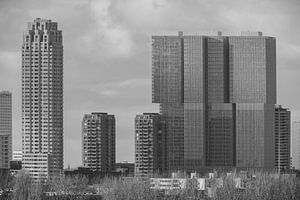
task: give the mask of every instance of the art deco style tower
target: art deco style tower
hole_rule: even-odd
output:
[[[114,115],[109,115],[106,113],[101,113],[95,112],[93,113],[84,115],[82,123],[82,163],[84,167],[88,167],[95,171],[106,172],[112,172],[115,168],[115,119]]]
[[[216,36],[186,35],[179,31],[178,36],[152,36],[152,103],[160,103],[160,112],[166,123],[166,157],[163,161],[166,171],[182,170],[189,171],[199,170],[204,167],[229,167],[233,166],[240,167],[255,167],[270,168],[274,167],[275,151],[275,140],[274,136],[275,128],[275,119],[274,112],[276,101],[276,38],[263,36],[261,32],[245,32],[240,36],[224,36],[220,33]]]
[[[8,168],[10,167],[9,163],[12,158],[12,94],[8,91],[0,91],[0,168]]]
[[[37,18],[32,22],[28,23],[28,28],[23,34],[22,57],[22,140],[23,162],[23,168],[29,171],[30,175],[35,179],[44,178],[49,178],[53,175],[60,173],[63,168],[63,54],[62,31],[58,29],[57,23],[50,20]]]

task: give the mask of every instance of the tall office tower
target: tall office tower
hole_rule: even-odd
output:
[[[135,168],[134,172],[136,177],[152,177],[156,173],[160,173],[162,170],[162,159],[165,153],[162,148],[165,141],[164,136],[164,123],[162,119],[160,114],[156,113],[144,113],[139,115],[136,115],[135,120]]]
[[[276,57],[275,38],[263,36],[259,33],[246,32],[239,36],[223,36],[219,32],[217,36],[183,35],[181,31],[178,36],[152,36],[152,103],[160,103],[160,112],[166,121],[166,158],[163,162],[166,167],[162,170],[171,171],[183,169],[187,171],[199,170],[204,167],[226,166],[249,167],[274,167],[274,117],[274,108],[276,101]]]
[[[233,166],[235,162],[234,141],[235,132],[234,125],[235,116],[234,114],[235,106],[229,102],[229,82],[228,43],[228,39],[220,35],[215,37],[195,36],[185,36],[184,39],[184,113],[184,132],[185,170],[190,171],[198,170],[203,167],[207,167],[222,166],[222,167]]]
[[[276,38],[263,36],[261,32],[255,33],[249,32],[245,32],[240,36],[233,36],[229,38],[230,92],[230,102],[236,103],[236,153],[237,167],[257,167],[274,168],[275,156],[275,140],[274,136],[275,128],[275,119],[274,112],[276,101]]]
[[[183,169],[184,163],[184,121],[183,88],[183,70],[182,66],[183,62],[183,42],[182,35],[180,32],[179,36],[153,36],[152,41],[152,103],[160,103],[160,111],[166,123],[166,141],[165,152],[167,152],[162,162],[162,170],[167,171]]]
[[[291,147],[291,142],[290,137],[291,139],[290,122],[290,115],[291,115],[290,111],[286,108],[282,108],[282,106],[280,105],[276,105],[275,110],[275,166],[279,171],[283,169],[290,169],[290,161],[291,153],[290,155]]]
[[[292,132],[291,141],[292,139],[291,146],[292,146],[291,149],[292,164],[292,168],[294,168],[300,170],[300,121],[293,121],[292,126]]]
[[[9,168],[10,166],[9,164],[12,157],[12,94],[8,91],[0,91],[0,168]]]
[[[57,23],[50,20],[37,18],[32,22],[28,23],[28,28],[23,34],[22,57],[22,140],[23,162],[23,169],[28,170],[32,178],[36,179],[45,178],[49,178],[54,175],[60,173],[63,168],[63,54],[62,31],[58,29]]]
[[[84,115],[82,123],[82,162],[84,167],[88,167],[95,171],[108,172],[112,172],[115,168],[115,119],[114,115],[108,115],[107,113],[103,113],[93,112],[93,113]]]

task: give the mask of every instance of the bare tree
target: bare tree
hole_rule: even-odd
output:
[[[31,187],[31,179],[28,173],[24,171],[20,171],[16,176],[15,178],[15,182],[13,196],[13,200],[28,200],[30,199]]]

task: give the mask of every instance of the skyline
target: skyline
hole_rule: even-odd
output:
[[[292,113],[292,121],[299,120],[300,112],[300,94],[294,94],[300,82],[297,76],[300,72],[297,66],[300,60],[300,41],[297,37],[300,32],[296,22],[299,17],[300,4],[296,1],[285,2],[273,1],[258,1],[252,4],[246,3],[244,7],[235,10],[234,3],[217,5],[218,0],[205,5],[203,12],[196,9],[201,7],[201,1],[172,1],[136,1],[132,0],[125,4],[121,1],[105,1],[85,3],[85,1],[55,1],[44,3],[36,1],[0,1],[0,25],[7,28],[1,30],[0,49],[0,90],[10,90],[13,94],[13,150],[21,149],[21,43],[22,35],[27,23],[38,17],[51,19],[59,24],[61,30],[63,30],[65,59],[64,64],[64,88],[65,94],[64,99],[65,115],[64,113],[65,168],[69,164],[73,167],[81,165],[80,153],[81,135],[81,121],[84,113],[97,112],[108,112],[116,115],[116,142],[117,162],[127,160],[134,161],[134,115],[145,112],[158,112],[158,106],[151,104],[151,35],[160,34],[175,34],[181,29],[185,34],[194,33],[217,35],[217,31],[222,31],[224,35],[240,35],[241,30],[262,31],[265,36],[273,36],[277,38],[277,103],[289,107]],[[220,14],[207,20],[201,19],[213,9]],[[178,15],[182,17],[178,21],[171,18]],[[243,4],[237,1],[231,1],[236,3],[237,8]],[[133,16],[132,11],[141,7]],[[260,2],[260,7],[255,9],[256,4]],[[149,17],[143,17],[143,13],[147,13]],[[165,12],[172,8],[173,12]],[[92,24],[84,23],[91,20]],[[152,15],[157,13],[157,18]],[[292,26],[296,30],[291,30]],[[266,7],[269,11],[265,12]]]

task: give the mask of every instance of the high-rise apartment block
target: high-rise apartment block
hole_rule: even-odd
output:
[[[28,23],[28,28],[23,34],[22,57],[22,140],[23,162],[23,169],[27,170],[33,179],[45,178],[49,178],[53,175],[60,173],[63,168],[63,52],[62,31],[58,29],[58,24],[50,20],[37,18],[32,22]]]
[[[9,164],[12,157],[12,94],[8,91],[0,91],[0,168],[9,168],[10,166]]]
[[[292,139],[291,146],[292,144],[291,150],[292,164],[292,168],[294,168],[300,170],[300,121],[293,121],[292,126],[292,132],[291,141]]]
[[[20,150],[15,150],[17,151],[13,151],[12,156],[12,160],[18,161],[22,161],[22,156],[23,158],[22,153],[22,151]]]
[[[10,162],[10,172],[13,174],[17,174],[21,169],[22,171],[22,150],[15,150],[17,151],[13,151],[12,156],[12,160]]]
[[[165,140],[164,124],[160,114],[156,113],[144,113],[139,115],[136,115],[135,120],[135,168],[134,172],[136,177],[152,177],[156,173],[162,173],[162,160],[164,156],[165,152],[163,152],[163,148]]]
[[[291,163],[291,159],[290,161],[291,153],[290,155],[291,149],[291,133],[290,126],[291,120],[290,122],[291,115],[290,111],[286,108],[284,108],[280,105],[276,105],[275,110],[275,166],[278,170],[289,169],[290,169]]]
[[[84,115],[82,123],[82,162],[84,167],[87,167],[94,171],[107,172],[112,172],[115,168],[115,119],[114,115],[110,115],[106,113],[93,112],[93,113]]]
[[[152,36],[152,102],[160,104],[160,112],[166,123],[166,140],[164,166],[163,170],[168,171],[180,170],[191,171],[199,170],[204,167],[228,167],[232,166],[241,167],[248,167],[275,168],[275,140],[274,136],[275,126],[274,110],[276,102],[276,38],[263,36],[262,33],[243,32],[241,36],[224,36],[220,33],[216,36],[186,35],[179,31],[178,36]]]

